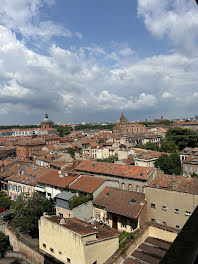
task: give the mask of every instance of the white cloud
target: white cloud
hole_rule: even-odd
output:
[[[72,33],[61,25],[55,23],[49,20],[45,21],[41,21],[39,13],[40,8],[46,5],[51,6],[55,3],[54,0],[16,0],[12,1],[8,0],[1,0],[0,17],[0,24],[5,26],[10,29],[14,31],[22,34],[23,38],[31,39],[38,38],[43,41],[47,41],[54,36],[58,36],[71,37]]]
[[[198,27],[198,9],[195,1],[183,0],[167,0],[163,1],[155,0],[138,0],[138,15],[144,19],[144,22],[148,30],[155,36],[161,38],[167,36],[174,46],[180,50],[180,51],[192,56],[198,55],[197,43],[198,33],[197,29]]]
[[[121,50],[120,49],[120,54],[123,56],[130,56],[134,54],[134,51],[130,48],[125,48]]]

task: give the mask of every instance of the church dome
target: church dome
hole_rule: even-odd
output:
[[[42,122],[43,123],[52,123],[52,122],[49,118],[47,113],[46,112],[45,117]]]

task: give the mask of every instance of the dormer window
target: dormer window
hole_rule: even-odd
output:
[[[136,199],[131,199],[131,203],[136,203]]]

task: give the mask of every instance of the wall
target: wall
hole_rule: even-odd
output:
[[[145,195],[147,202],[147,209],[148,221],[152,221],[150,220],[154,218],[157,223],[163,224],[163,222],[166,222],[166,225],[172,227],[176,228],[176,224],[181,229],[190,216],[185,216],[185,212],[188,211],[192,213],[198,204],[198,195],[194,195],[192,194],[173,191],[170,191],[162,189],[147,187],[145,189],[146,191]],[[166,206],[167,210],[162,210],[162,206]],[[155,204],[155,208],[151,208],[151,204]],[[175,209],[179,209],[179,213],[175,213]]]
[[[63,218],[70,218],[74,217],[74,214],[72,210],[57,206],[56,207],[56,215],[58,215],[62,214],[63,216]]]
[[[10,244],[13,246],[13,250],[21,253],[26,255],[27,259],[30,263],[37,264],[44,264],[44,256],[37,250],[32,248],[19,238],[15,232],[10,230],[7,225],[7,223],[3,223],[1,224],[0,225],[0,231],[9,236]]]
[[[84,221],[88,221],[92,219],[93,219],[93,211],[94,213],[93,205],[92,201],[88,201],[88,202],[81,205],[77,207],[72,210],[74,215],[74,217],[78,218],[79,219]]]
[[[93,193],[93,198],[95,199],[100,192],[106,187],[109,186],[107,187],[112,187],[119,188],[119,182],[117,181],[112,181],[108,180],[104,182],[103,182],[101,186]]]
[[[92,244],[86,245],[85,253],[86,255],[86,264],[93,264],[96,260],[97,262],[97,264],[102,264],[111,256],[118,250],[119,246],[119,241],[118,237],[110,239],[106,240]]]
[[[68,257],[71,261],[71,263],[86,264],[85,259],[84,245],[83,245],[81,237],[75,233],[65,228],[58,224],[52,222],[43,217],[39,220],[39,249],[40,249],[45,252],[59,260],[65,263],[66,263]],[[50,251],[50,248],[54,249],[54,253]],[[45,244],[47,248],[44,248],[43,244]]]

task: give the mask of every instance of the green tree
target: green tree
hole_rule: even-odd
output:
[[[110,156],[109,158],[99,159],[97,159],[97,161],[102,162],[115,163],[113,162],[118,161],[118,156]]]
[[[33,236],[38,236],[38,222],[39,218],[43,215],[43,212],[47,212],[47,213],[52,215],[55,214],[55,201],[51,199],[50,200],[46,198],[41,196],[39,193],[35,192],[31,197],[28,193],[24,193],[19,196],[16,201],[12,204],[11,209],[12,214],[13,212],[13,218],[12,222],[16,228],[17,227],[21,226],[22,227],[29,233]]]
[[[194,172],[191,174],[192,179],[193,178],[198,178],[198,174]]]
[[[75,150],[71,147],[70,146],[67,150],[67,151],[73,159],[75,156]]]
[[[193,131],[189,129],[185,129],[177,127],[172,127],[174,128],[169,128],[167,132],[166,133],[166,139],[172,141],[177,145],[180,150],[184,149],[186,147],[194,147],[198,146],[198,132]]]
[[[136,148],[139,148],[148,150],[159,151],[159,146],[156,144],[150,141],[146,142],[146,144],[138,144],[137,143]]]
[[[174,142],[166,139],[163,139],[161,143],[161,146],[160,151],[169,153],[173,153],[178,151],[178,147],[176,146]]]
[[[0,257],[4,257],[7,250],[10,250],[11,248],[9,240],[9,236],[5,235],[4,233],[0,231]]]
[[[6,207],[4,208],[9,209],[12,203],[12,200],[9,200],[11,199],[7,197],[5,192],[3,191],[1,191],[0,194],[0,206],[2,207]]]
[[[169,156],[166,154],[161,155],[155,162],[155,166],[159,168],[164,171],[165,174],[172,174],[181,175],[182,171],[180,159],[179,154],[175,153],[173,153]]]
[[[85,196],[87,195],[81,195],[77,196],[77,195],[72,198],[70,202],[69,207],[71,210],[76,207],[80,205],[89,201],[89,200],[93,200],[93,197],[90,193],[89,195]]]

